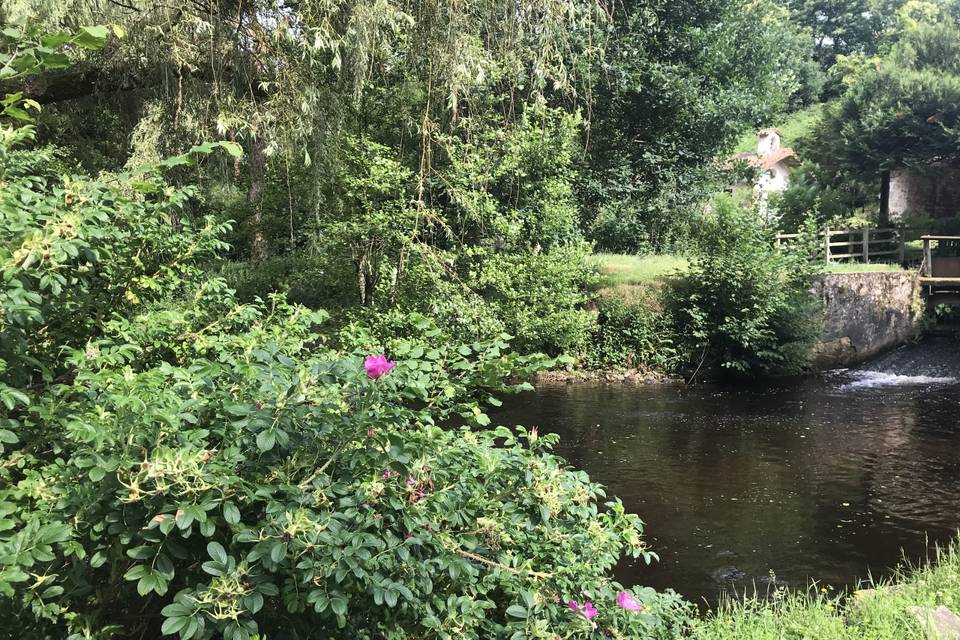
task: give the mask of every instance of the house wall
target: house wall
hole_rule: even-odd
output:
[[[790,176],[790,169],[786,163],[780,162],[772,166],[761,175],[759,182],[759,186],[762,191],[767,193],[784,191],[787,188]]]
[[[891,171],[890,184],[890,198],[889,203],[891,220],[901,221],[912,216],[927,216],[935,218],[953,217],[960,214],[960,167],[931,167],[923,176],[906,168],[898,168]]]
[[[761,156],[774,152],[780,148],[780,138],[778,134],[774,133],[768,133],[760,136],[758,140],[757,154]]]
[[[768,189],[771,191],[782,191],[786,189],[788,185],[790,176],[790,169],[785,163],[781,162],[774,165],[770,170],[772,175]]]

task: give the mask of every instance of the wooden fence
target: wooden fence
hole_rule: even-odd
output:
[[[817,235],[823,248],[826,262],[841,260],[859,260],[867,264],[873,259],[896,256],[896,262],[904,263],[905,256],[905,230],[901,228],[873,228],[866,227],[859,229],[848,229],[834,230],[827,228]],[[777,234],[776,243],[779,248],[782,243],[796,240],[801,234]]]

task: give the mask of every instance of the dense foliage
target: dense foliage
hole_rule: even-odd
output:
[[[882,20],[849,4],[726,0],[599,2],[565,0],[364,2],[200,0],[174,3],[4,2],[0,16],[0,277],[0,613],[29,638],[434,638],[676,637],[685,632],[689,606],[674,594],[618,585],[610,571],[624,555],[651,561],[638,518],[551,452],[555,438],[491,424],[486,409],[536,371],[577,357],[580,365],[763,375],[801,370],[817,328],[809,254],[776,250],[756,213],[708,195],[719,183],[717,162],[742,132],[819,98],[824,77],[812,51],[845,91],[806,148],[812,161],[780,201],[793,223],[839,215],[854,199],[843,180],[870,181],[891,162],[912,164],[953,159],[956,43],[953,11],[913,0]],[[636,252],[679,248],[694,259],[688,278],[628,300],[593,293],[592,248]]]
[[[830,66],[841,56],[855,54],[875,55],[881,45],[886,31],[896,19],[897,9],[904,4],[904,0],[786,0],[786,5],[799,22],[812,30],[815,42],[814,56],[823,66]]]
[[[676,596],[638,587],[627,592],[608,575],[623,554],[650,559],[639,520],[580,473],[549,453],[555,439],[520,428],[482,429],[491,423],[482,408],[498,394],[526,387],[508,383],[550,363],[541,356],[518,356],[502,337],[451,344],[428,318],[414,319],[418,337],[379,339],[356,324],[343,330],[331,350],[319,328],[327,315],[288,303],[277,295],[245,304],[202,267],[223,249],[224,223],[186,214],[197,192],[167,185],[161,172],[191,167],[194,155],[240,151],[233,143],[207,144],[139,171],[94,177],[49,173],[54,150],[24,148],[34,128],[3,124],[0,142],[0,271],[3,275],[0,367],[0,513],[0,612],[28,638],[218,637],[519,638],[588,637],[598,631],[619,637],[674,637],[685,623],[687,605]]]
[[[958,162],[956,127],[958,115],[956,106],[960,97],[960,69],[957,65],[960,29],[949,20],[919,24],[908,32],[878,64],[864,69],[850,80],[850,88],[828,112],[819,134],[820,138],[833,137],[830,151],[834,161],[849,172],[869,177],[878,175],[880,170],[900,166],[921,167],[933,163],[954,163]]]
[[[816,95],[811,34],[795,25],[774,1],[704,0],[679,4],[656,0],[621,3],[484,0],[465,6],[444,0],[370,3],[204,0],[172,6],[142,1],[101,3],[69,2],[15,2],[5,5],[4,19],[34,21],[54,29],[89,23],[121,24],[129,36],[80,57],[76,66],[15,86],[47,106],[38,125],[40,139],[69,145],[69,152],[91,172],[154,161],[206,140],[228,138],[244,146],[241,160],[211,160],[170,175],[172,182],[199,183],[199,210],[237,221],[228,236],[235,259],[277,260],[294,251],[325,274],[330,299],[308,298],[327,308],[360,306],[429,312],[450,297],[450,279],[460,283],[464,307],[512,285],[474,281],[474,272],[496,273],[505,263],[530,262],[552,282],[550,265],[569,261],[582,235],[608,249],[647,251],[679,246],[695,233],[705,197],[713,187],[713,161],[742,131]],[[586,339],[540,336],[530,345],[556,352]],[[291,280],[239,274],[283,291]],[[509,310],[505,329],[518,334],[524,321]],[[440,284],[427,282],[438,266],[446,272]],[[584,324],[569,304],[567,324]],[[357,285],[352,295],[344,296],[344,282]],[[551,260],[546,256],[557,248],[567,252]]]
[[[599,299],[597,324],[591,336],[584,364],[596,368],[630,368],[659,372],[673,372],[683,364],[676,340],[676,331],[672,317],[659,299],[665,295],[661,292],[647,291],[643,302],[627,302],[613,295]]]
[[[712,220],[702,236],[700,253],[696,255],[682,291],[676,297],[678,323],[692,369],[691,377],[716,368],[738,375],[766,375],[798,372],[809,362],[814,341],[819,332],[819,304],[810,293],[815,267],[806,242],[798,242],[795,250],[781,250],[774,247],[771,228],[763,226],[754,211],[742,209],[729,197],[715,200]]]
[[[933,168],[955,167],[958,162],[955,137],[957,92],[956,47],[958,36],[958,3],[913,0],[893,3],[884,10],[860,15],[857,19],[872,23],[870,42],[861,41],[837,58],[830,71],[837,97],[824,106],[818,124],[796,144],[805,166],[795,175],[777,207],[784,216],[785,227],[791,229],[810,213],[821,223],[840,221],[854,217],[880,225],[888,224],[885,198],[879,194],[888,191],[892,171],[905,168],[922,176]]]

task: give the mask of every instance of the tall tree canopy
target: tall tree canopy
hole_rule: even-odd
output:
[[[815,41],[814,55],[825,67],[834,63],[838,55],[864,54],[871,55],[877,52],[884,32],[896,19],[897,10],[904,4],[904,0],[786,0],[785,4],[799,22],[813,31]]]
[[[260,257],[267,253],[262,207],[273,171],[273,183],[286,183],[289,165],[301,168],[319,160],[310,177],[325,188],[331,186],[348,136],[361,135],[393,148],[425,183],[437,134],[472,116],[491,113],[512,122],[530,100],[572,100],[590,89],[575,85],[577,67],[601,48],[608,15],[595,3],[539,1],[519,3],[501,1],[463,3],[440,0],[421,2],[296,2],[211,0],[168,5],[137,0],[126,2],[21,3],[7,9],[7,19],[39,19],[52,28],[91,23],[121,23],[131,35],[65,73],[40,77],[25,89],[41,103],[56,104],[47,121],[51,130],[73,127],[78,146],[94,149],[80,154],[96,169],[132,157],[137,161],[162,156],[203,139],[224,135],[242,142],[247,150],[244,181],[252,225],[249,252]],[[313,194],[313,208],[329,204],[329,194]]]
[[[597,82],[596,100],[592,113],[588,166],[583,187],[584,214],[592,237],[604,247],[617,250],[664,249],[690,224],[696,203],[711,186],[707,178],[713,158],[746,129],[766,122],[789,107],[791,97],[802,92],[816,71],[810,57],[810,35],[789,22],[787,13],[773,2],[699,0],[688,2],[644,1],[626,2],[615,18],[616,31]]]

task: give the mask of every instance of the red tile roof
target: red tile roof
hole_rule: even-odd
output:
[[[752,166],[765,170],[769,169],[780,162],[785,162],[790,165],[795,166],[800,164],[799,158],[792,148],[782,148],[763,156],[751,152],[737,153],[728,160],[728,164],[735,161],[743,161]]]

